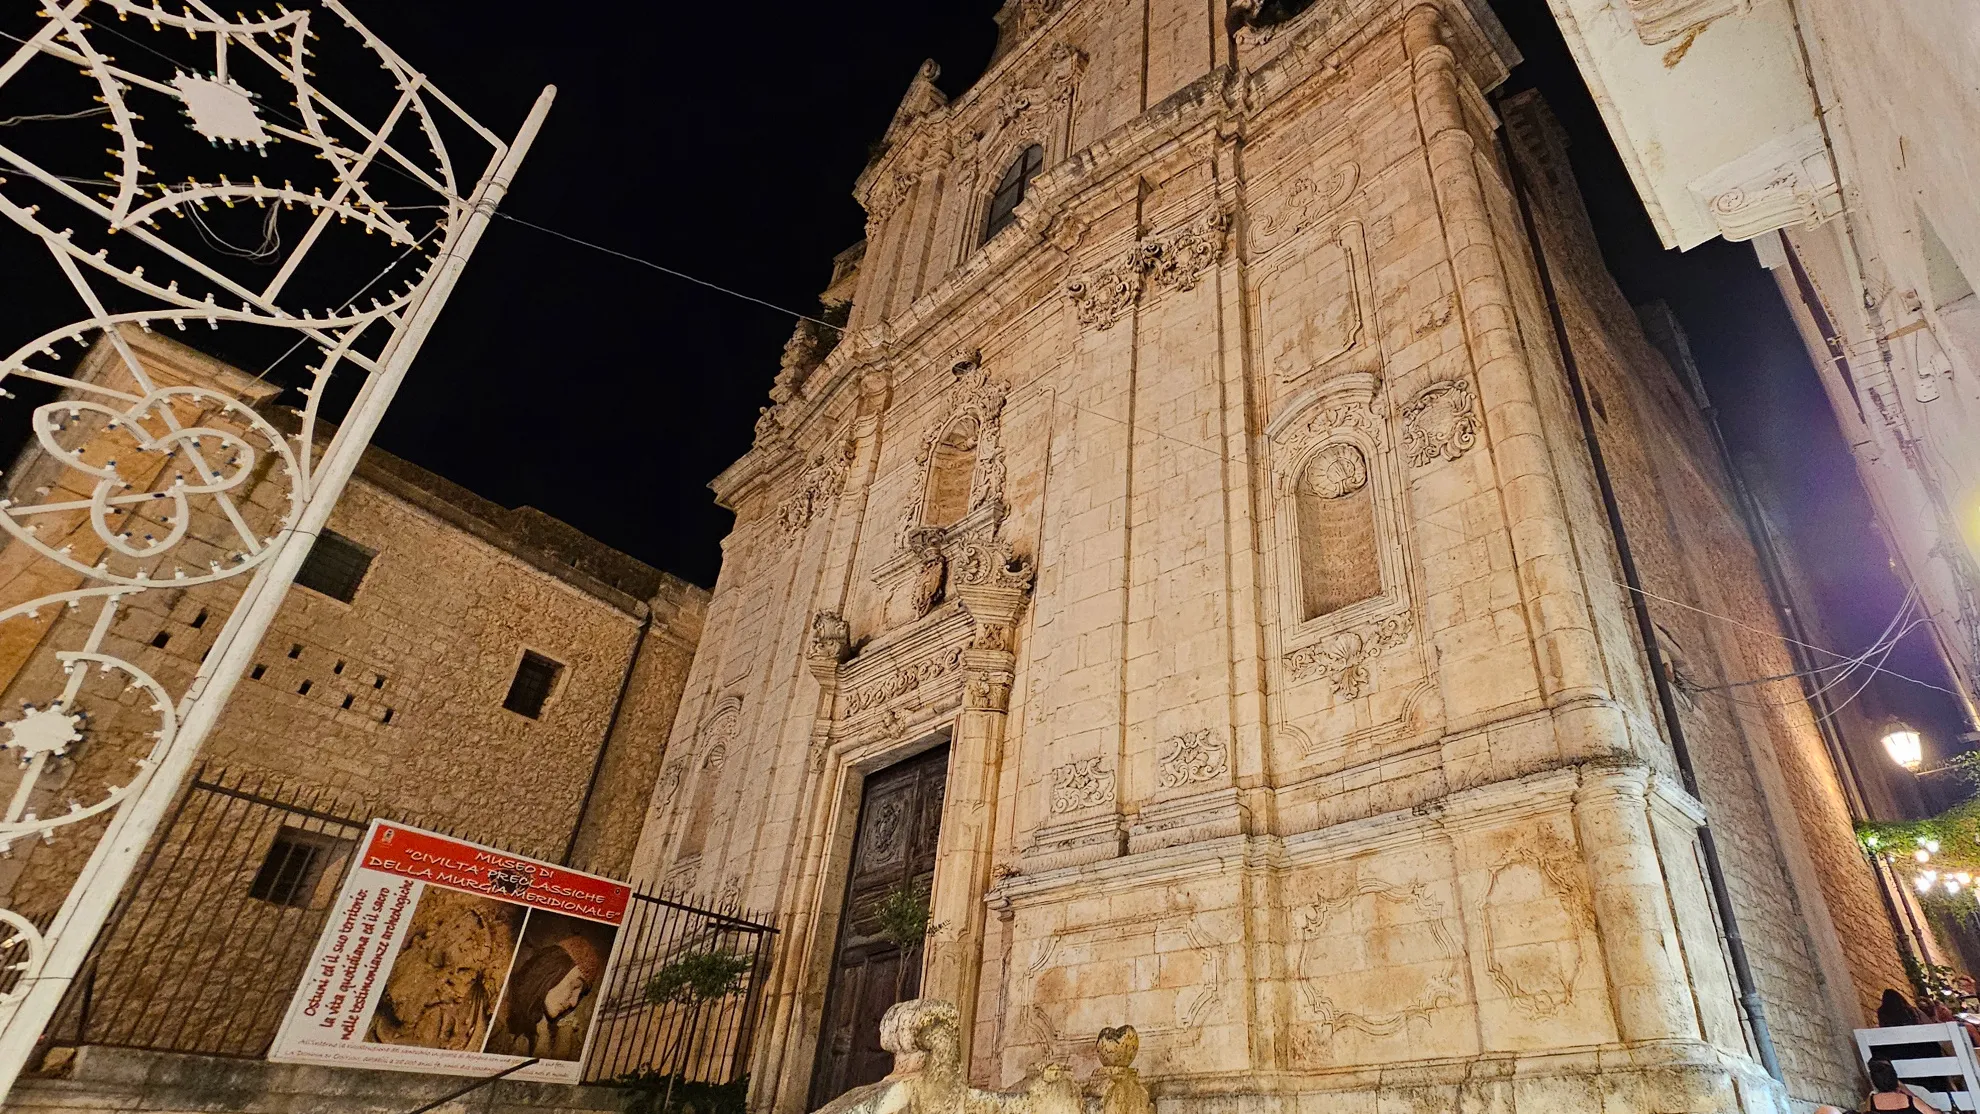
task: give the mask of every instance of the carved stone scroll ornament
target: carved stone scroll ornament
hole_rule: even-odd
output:
[[[1111,802],[1114,797],[1116,781],[1114,771],[1104,767],[1104,756],[1093,756],[1054,768],[1051,772],[1052,781],[1050,812],[1055,815],[1073,812]]]
[[[1294,680],[1304,680],[1317,675],[1325,677],[1337,698],[1355,699],[1361,696],[1371,680],[1370,666],[1382,652],[1402,644],[1408,638],[1408,627],[1401,616],[1393,616],[1364,627],[1335,633],[1319,642],[1287,653],[1283,659],[1288,672]]]
[[[1221,257],[1227,240],[1229,217],[1222,210],[1213,210],[1180,229],[1161,237],[1141,240],[1113,261],[1068,281],[1063,288],[1082,326],[1101,330],[1109,328],[1130,311],[1145,291],[1191,291]]]
[[[850,654],[850,628],[846,620],[836,612],[821,610],[814,613],[806,655],[807,662],[822,681],[834,675],[838,667]]]
[[[1214,780],[1226,774],[1229,768],[1228,751],[1223,742],[1212,729],[1205,728],[1187,732],[1167,740],[1162,744],[1163,752],[1158,764],[1158,787],[1165,789],[1178,788],[1188,784]]]
[[[940,655],[897,668],[891,673],[858,689],[848,698],[846,712],[848,716],[857,715],[880,707],[894,700],[915,692],[922,686],[956,671],[961,666],[962,648],[957,648]]]
[[[1419,391],[1401,410],[1404,451],[1413,466],[1426,465],[1440,458],[1449,461],[1457,460],[1477,443],[1478,427],[1473,389],[1467,380],[1457,379],[1436,382]]]
[[[786,533],[793,536],[805,529],[821,509],[836,499],[843,489],[850,471],[856,447],[851,437],[843,437],[812,455],[807,468],[799,480],[797,490],[779,505],[778,514],[779,522]]]

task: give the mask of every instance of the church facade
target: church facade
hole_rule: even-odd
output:
[[[774,914],[782,932],[752,1063],[752,1108],[795,1114],[887,1071],[874,1029],[887,1004],[918,995],[956,1003],[972,1083],[1005,1087],[1048,1061],[1085,1069],[1100,1028],[1133,1023],[1158,1105],[1430,1111],[1786,1111],[1790,1101],[1853,1099],[1850,1032],[1883,985],[1904,985],[1888,903],[1848,828],[1862,786],[1790,690],[1721,686],[1794,671],[1696,393],[1647,340],[1596,253],[1555,128],[1536,101],[1488,97],[1518,58],[1484,4],[1345,0],[1245,6],[1199,0],[1010,0],[989,72],[953,101],[921,72],[855,190],[870,215],[864,247],[840,256],[824,299],[844,330],[808,325],[794,337],[751,450],[712,485],[737,518],[635,859],[635,874]]]

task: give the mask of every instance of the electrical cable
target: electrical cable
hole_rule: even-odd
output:
[[[734,290],[640,257],[576,237],[498,210],[493,215],[550,235],[618,258],[645,266],[677,278],[807,321],[829,328],[841,334],[845,331],[843,327]]]
[[[40,121],[59,121],[85,118],[109,113],[111,109],[105,106],[68,113],[23,114],[0,119],[0,127],[14,126],[25,122]]]
[[[1611,580],[1617,586],[1655,600],[1724,622],[1756,634],[1776,638],[1843,661],[1849,660],[1849,656],[1827,648],[1786,636],[1776,631],[1767,631],[1736,619],[1709,611],[1684,602],[1620,582]],[[1890,669],[1876,668],[1874,672],[1890,676],[1958,698],[1959,694],[1942,686],[1906,675]]]

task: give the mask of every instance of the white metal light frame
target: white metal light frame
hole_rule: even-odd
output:
[[[81,302],[82,316],[0,354],[0,389],[13,377],[56,385],[64,396],[33,411],[33,434],[48,458],[75,472],[89,499],[0,500],[0,532],[42,561],[81,578],[81,586],[0,608],[0,624],[64,608],[95,615],[78,645],[54,648],[62,685],[5,722],[0,745],[21,761],[20,780],[0,820],[0,849],[57,837],[85,820],[107,819],[60,909],[43,929],[15,910],[0,908],[0,952],[14,977],[0,996],[0,1100],[4,1100],[96,937],[352,472],[541,124],[555,91],[546,87],[513,141],[503,141],[442,94],[334,0],[249,18],[188,0],[176,11],[128,0],[50,0],[38,29],[0,62],[0,95],[34,62],[53,57],[92,79],[110,122],[115,164],[93,196],[53,168],[0,142],[0,215],[44,245]],[[200,386],[160,386],[133,350],[124,330],[194,324],[282,329],[321,353],[305,387],[301,434],[287,438],[240,399]],[[136,595],[243,577],[247,585],[190,685],[176,694],[135,664],[104,652],[105,634]],[[166,184],[144,166],[145,135],[186,122],[147,121],[130,106],[133,91],[177,100],[192,128],[219,147],[301,144],[322,162],[325,178],[309,188],[233,182],[219,173]],[[64,759],[92,742],[81,690],[92,667],[150,706],[158,727],[127,781],[38,816],[35,806],[59,790]],[[159,218],[242,204],[304,208],[310,223],[259,290],[230,277],[208,245],[174,242]],[[404,247],[395,285],[358,308],[376,278],[338,305],[299,305],[285,292],[308,257],[336,253],[332,230],[350,225]],[[312,24],[351,31],[380,65],[382,117],[340,104],[310,72]],[[115,432],[160,470],[138,491],[123,469],[62,436],[71,428]],[[59,370],[60,344],[110,343],[135,391]],[[185,546],[194,508],[203,502],[233,528],[228,558],[185,568],[173,555],[211,545]],[[259,459],[269,453],[287,490],[277,520],[260,524],[240,500]],[[363,376],[355,401],[319,458],[315,453],[320,403],[333,377]],[[103,554],[93,562],[37,536],[37,522],[83,515]],[[463,193],[443,133],[461,123],[488,148],[485,170]],[[189,37],[213,68],[198,74],[134,37],[168,33],[181,51]],[[86,16],[119,20],[118,38],[135,41],[150,56],[127,62],[112,57]],[[390,174],[421,203],[388,202],[366,183],[375,170]],[[204,295],[144,277],[144,264],[199,278]],[[69,220],[112,233],[117,252],[80,245]],[[51,213],[16,197],[30,180],[43,201],[51,191],[68,209]],[[265,106],[254,84],[293,97],[294,116]],[[413,209],[442,211],[425,237],[413,235]],[[216,417],[189,427],[180,415],[195,410]],[[399,142],[409,132],[424,150]]]

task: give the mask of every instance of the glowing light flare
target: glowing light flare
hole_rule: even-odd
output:
[[[1900,721],[1895,721],[1884,733],[1881,742],[1892,761],[1907,770],[1915,773],[1922,763],[1922,739],[1919,732]]]

